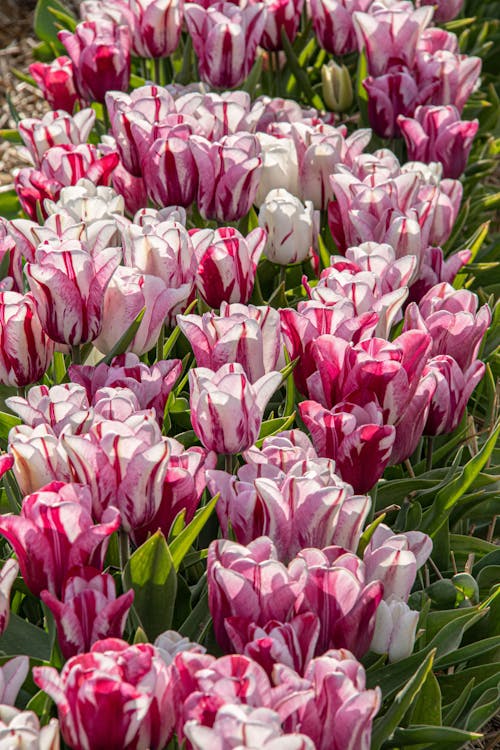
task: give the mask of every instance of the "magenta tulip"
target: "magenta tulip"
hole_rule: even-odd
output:
[[[426,435],[437,435],[449,433],[458,426],[464,414],[467,403],[473,391],[483,377],[485,370],[485,364],[478,360],[473,361],[467,368],[462,369],[455,359],[448,355],[439,355],[429,360],[428,367],[436,379],[437,383],[424,431]]]
[[[339,56],[355,51],[357,46],[356,41],[356,35],[353,20],[353,12],[358,11],[367,11],[371,3],[370,0],[311,0],[311,14],[315,33],[321,46],[330,53]]]
[[[61,56],[49,63],[36,62],[29,65],[29,72],[41,90],[44,97],[52,110],[63,110],[72,115],[75,105],[78,100],[78,95],[76,91],[74,77],[73,64],[69,57]]]

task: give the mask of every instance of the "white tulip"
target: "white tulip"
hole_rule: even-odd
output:
[[[410,609],[406,603],[396,597],[392,596],[386,601],[382,600],[377,609],[375,630],[370,649],[374,652],[381,654],[387,654],[390,662],[398,661],[409,656],[413,650],[419,613]]]
[[[283,188],[270,191],[259,211],[259,225],[264,228],[268,236],[265,251],[266,257],[272,262],[283,265],[301,262],[309,256],[318,231],[318,212],[314,210],[312,202],[306,200],[305,205],[296,197]]]

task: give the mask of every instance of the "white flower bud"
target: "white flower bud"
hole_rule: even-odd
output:
[[[318,213],[314,208],[311,201],[305,201],[305,205],[296,197],[283,189],[275,189],[268,194],[259,212],[259,225],[266,230],[268,237],[265,249],[265,255],[272,262],[283,265],[301,262],[306,259],[309,255],[318,231]]]

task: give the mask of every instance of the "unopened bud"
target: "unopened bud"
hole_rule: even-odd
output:
[[[323,98],[328,108],[336,112],[343,112],[349,109],[353,101],[353,93],[351,77],[346,65],[339,65],[332,61],[327,64],[322,66],[322,86]]]

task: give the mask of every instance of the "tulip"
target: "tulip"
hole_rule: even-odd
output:
[[[93,568],[86,567],[79,569],[73,569],[64,582],[61,601],[47,590],[41,591],[41,599],[53,614],[56,625],[59,645],[64,659],[68,659],[77,654],[90,650],[91,646],[98,640],[112,637],[121,638],[125,625],[126,619],[134,598],[134,591],[131,589],[117,598],[114,580],[111,575],[100,572]]]
[[[303,734],[283,734],[279,714],[267,708],[254,708],[249,706],[228,704],[223,706],[218,710],[212,727],[206,726],[193,719],[186,723],[184,730],[193,750],[202,750],[209,748],[228,750],[237,746],[241,750],[250,750],[257,747],[263,750],[314,750],[314,746],[311,740]]]
[[[372,721],[380,707],[382,698],[380,688],[366,690],[365,670],[347,649],[332,650],[310,662],[302,680],[286,666],[277,667],[276,675],[279,691],[273,705],[288,730],[297,727],[312,739],[317,750],[344,750],[350,747],[360,750],[370,750]]]
[[[314,211],[312,202],[308,201],[303,205],[300,200],[283,189],[276,189],[269,192],[260,208],[259,215],[259,225],[266,231],[267,239],[265,250],[265,255],[270,261],[284,266],[295,263],[302,263],[310,254],[318,232],[319,217],[318,212]]]
[[[137,330],[126,350],[140,356],[149,351],[157,342],[161,329],[169,315],[184,297],[184,289],[168,289],[162,280],[149,274],[143,274],[135,270],[120,266],[116,270],[104,295],[101,333],[94,342],[97,349],[105,354],[110,353],[119,340],[128,330],[141,311],[145,308],[145,312]]]
[[[207,9],[192,3],[187,3],[185,7],[185,20],[198,60],[200,78],[214,87],[229,89],[240,85],[248,75],[255,60],[257,47],[263,34],[266,21],[266,12],[264,4],[259,3],[241,8],[227,2],[217,2]]]
[[[295,196],[299,194],[298,179],[298,167],[297,152],[293,140],[287,137],[283,138],[275,137],[266,133],[258,132],[257,136],[261,149],[262,166],[260,174],[259,184],[255,198],[255,204],[260,207],[264,202],[270,191],[280,188],[285,190]]]
[[[54,348],[54,344],[45,332],[36,310],[34,297],[30,294],[24,295],[13,292],[0,292],[0,382],[6,385],[21,387],[31,384],[40,379],[46,371],[52,359]]]
[[[429,333],[432,339],[431,356],[446,355],[452,356],[463,371],[469,368],[476,358],[483,338],[491,322],[491,312],[488,306],[484,305],[478,310],[478,297],[466,289],[456,290],[449,284],[445,282],[431,288],[421,299],[418,306],[414,303],[409,305],[405,314],[405,330],[418,329]]]
[[[143,153],[141,162],[144,179],[148,195],[152,202],[159,207],[177,205],[188,207],[195,199],[197,190],[207,189],[206,185],[202,188],[199,184],[197,167],[189,139],[172,135],[167,138],[159,138],[153,142],[149,149]]]
[[[46,240],[59,239],[72,239],[85,240],[92,248],[96,245],[103,246],[118,243],[110,241],[116,239],[116,218],[123,216],[125,209],[124,199],[112,187],[95,184],[83,176],[75,184],[61,188],[57,202],[46,201],[45,208],[49,216],[43,227],[33,228],[32,233],[39,238],[37,245]],[[36,246],[33,251],[33,259],[35,254]]]
[[[398,122],[406,143],[409,159],[426,162],[435,161],[442,163],[444,177],[458,179],[465,170],[473,139],[477,132],[479,125],[478,120],[469,121],[461,120],[458,110],[451,105],[438,107],[434,106],[419,107],[415,110],[414,118],[399,117]]]
[[[368,115],[370,124],[376,134],[384,138],[393,138],[401,136],[400,123],[403,118],[412,117],[417,107],[427,100],[434,86],[431,82],[419,87],[412,74],[405,70],[395,72],[391,72],[375,77],[370,76],[363,81],[363,85],[368,95]]]
[[[427,103],[438,106],[447,105],[453,105],[461,113],[470,95],[476,86],[480,75],[482,63],[481,58],[473,56],[463,55],[444,49],[440,49],[432,54],[424,51],[418,52],[416,60],[416,75],[422,88],[428,88],[432,95]]]
[[[0,704],[3,706],[14,706],[21,688],[30,670],[29,658],[26,656],[18,656],[5,661],[0,670]],[[9,565],[10,571],[5,571],[8,576],[12,571],[12,567]],[[7,563],[14,563],[14,559],[10,559]],[[4,569],[8,566],[6,562]],[[2,570],[2,580],[4,574]],[[4,579],[1,584],[5,584]]]
[[[332,60],[327,65],[323,65],[321,70],[323,98],[328,108],[336,112],[343,112],[349,110],[353,101],[353,93],[351,77],[347,67],[338,65]]]
[[[4,289],[4,291],[14,291],[22,294],[24,289],[23,268],[22,264],[23,256],[22,249],[17,244],[14,238],[11,227],[11,223],[6,220],[0,218],[0,262],[5,268],[5,262],[9,263],[6,272],[6,276],[3,280],[4,283],[10,279],[12,283],[11,289]]]
[[[15,560],[9,559],[4,564],[0,572],[0,637],[4,632],[9,624],[10,612],[10,595],[12,586],[17,577],[19,570],[19,565]],[[3,696],[1,702],[6,702]]]
[[[166,57],[174,52],[178,45],[182,28],[183,12],[183,0],[137,0],[130,4],[134,14],[134,23],[132,27],[132,43],[134,54],[141,57],[150,58],[157,58]]]
[[[316,449],[319,455],[328,457],[334,460],[338,472],[344,481],[352,485],[357,493],[366,493],[377,483],[389,463],[395,441],[396,431],[394,427],[384,423],[380,407],[375,402],[367,403],[364,407],[346,402],[340,402],[332,410],[327,410],[315,401],[304,401],[299,406],[301,417],[310,432]]]
[[[356,47],[356,36],[353,21],[353,12],[358,11],[366,11],[371,4],[370,0],[311,0],[311,14],[315,33],[321,46],[332,54],[340,56],[355,51]]]
[[[392,595],[406,602],[416,577],[417,569],[423,565],[431,553],[432,549],[432,541],[426,534],[416,531],[395,535],[385,524],[379,524],[363,554],[367,581],[381,581],[383,585],[383,595],[386,602]]]
[[[387,601],[381,601],[377,611],[375,630],[370,649],[376,654],[387,654],[390,662],[395,662],[410,656],[413,650],[417,625],[419,617],[419,613],[410,609],[406,603],[392,597]]]
[[[277,51],[283,49],[282,35],[284,31],[288,39],[291,43],[295,40],[299,28],[300,20],[304,3],[304,0],[272,0],[265,3],[266,17],[263,35],[260,41],[260,45],[264,50]]]
[[[244,458],[248,465],[252,466],[258,471],[261,466],[273,466],[283,473],[291,472],[297,464],[303,466],[306,461],[315,461],[318,457],[310,440],[303,430],[294,429],[285,432],[281,432],[265,438],[260,449],[255,446],[244,452]]]
[[[81,243],[68,241],[59,246],[41,245],[35,254],[35,262],[27,265],[26,271],[38,314],[45,332],[55,341],[75,346],[92,341],[99,335],[102,325],[102,321],[105,290],[120,260],[120,252],[115,248],[108,248],[92,254]]]
[[[237,362],[242,365],[248,378],[253,383],[268,372],[278,369],[281,365],[282,351],[278,311],[270,307],[247,306],[222,302],[219,317],[213,311],[200,316],[191,314],[177,317],[178,325],[192,347],[198,366],[216,370],[225,364]]]
[[[46,424],[41,424],[34,428],[24,425],[13,427],[9,434],[9,450],[14,459],[13,473],[23,495],[35,492],[51,482],[56,481],[71,482],[71,476],[67,456],[58,439],[51,428]]]
[[[353,14],[353,19],[359,50],[364,49],[370,76],[380,77],[396,66],[405,66],[411,70],[415,60],[417,44],[420,34],[430,23],[433,13],[433,9],[427,6],[414,10],[409,6],[398,5],[386,7],[381,4],[370,13],[357,12]]]
[[[150,522],[160,507],[165,477],[168,470],[169,444],[162,436],[154,415],[146,413],[132,415],[123,422],[102,420],[94,423],[85,436],[64,435],[62,441],[75,476],[92,488],[93,515],[101,520],[111,504],[120,510],[122,528],[128,532]]]
[[[174,705],[169,672],[155,648],[149,644],[129,645],[123,641],[112,638],[96,642],[89,653],[76,656],[67,661],[60,675],[53,667],[36,667],[33,671],[35,683],[54,700],[58,709],[62,735],[65,742],[72,750],[162,750],[171,738],[174,722]]]
[[[430,227],[428,240],[431,245],[443,245],[449,238],[454,227],[460,208],[463,192],[463,188],[461,184],[458,180],[446,179],[440,182],[434,213]]]
[[[75,185],[80,179],[85,178],[96,185],[108,185],[111,179],[112,173],[119,160],[118,153],[109,153],[103,156],[94,144],[82,144],[78,145],[62,144],[48,149],[43,155],[40,168],[42,173],[50,180],[54,179],[59,182],[61,187]]]
[[[40,211],[45,218],[48,214],[43,208],[45,199],[56,200],[59,194],[62,185],[56,180],[45,176],[41,171],[30,168],[21,168],[14,177],[14,183],[15,189],[23,210],[31,220],[37,220]]]
[[[224,227],[215,230],[207,229],[192,230],[191,238],[198,263],[197,275],[195,280],[198,291],[207,304],[213,308],[219,308],[223,302],[247,304],[253,291],[257,265],[266,242],[266,234],[262,228],[253,229],[245,238],[237,230],[230,227]]]
[[[207,567],[209,604],[214,623],[215,634],[220,647],[226,650],[230,650],[230,642],[225,627],[226,618],[241,617],[252,623],[262,626],[272,620],[284,623],[291,618],[294,605],[303,588],[306,572],[304,561],[292,563],[288,568],[277,560],[276,550],[270,539],[262,537],[243,547],[230,541],[220,540],[213,541],[209,547]]]
[[[14,747],[20,750],[31,750],[31,748],[40,748],[44,750],[60,750],[59,724],[57,720],[51,719],[47,725],[40,727],[39,717],[33,711],[22,711],[10,706],[0,705],[0,750],[9,750]]]
[[[18,125],[19,133],[35,164],[39,166],[43,155],[49,148],[56,145],[67,144],[78,145],[86,142],[94,124],[95,118],[95,112],[91,109],[83,109],[72,116],[61,110],[48,112],[41,119],[29,118],[22,118]]]
[[[433,436],[452,432],[459,424],[464,414],[467,403],[473,391],[484,375],[485,369],[484,363],[478,360],[474,361],[464,371],[454,358],[448,355],[439,355],[429,360],[428,367],[436,379],[437,383],[424,430],[424,434]]]
[[[184,524],[189,524],[192,520],[207,482],[206,472],[215,467],[217,458],[214,453],[208,452],[199,447],[186,448],[174,438],[166,438],[169,449],[169,456],[159,508],[149,523],[134,531],[133,538],[138,544],[142,544],[147,538],[149,534],[154,534],[159,528],[168,539],[172,525],[179,514],[183,512]]]
[[[417,277],[410,287],[410,291],[409,300],[418,302],[433,286],[442,282],[446,282],[451,285],[460,269],[468,263],[471,258],[471,254],[469,250],[464,250],[453,253],[445,262],[442,248],[428,247],[422,254],[421,268]]]
[[[464,0],[418,0],[417,5],[421,6],[424,5],[434,5],[434,20],[438,23],[446,23],[454,19],[460,12],[464,3]]]
[[[247,214],[253,203],[256,195],[261,172],[260,144],[256,137],[247,133],[238,133],[234,135],[223,136],[219,142],[211,142],[199,136],[191,136],[189,142],[199,175],[197,202],[202,217],[208,219],[216,219],[221,222],[238,220]]]
[[[255,442],[259,434],[265,408],[271,396],[282,381],[281,373],[272,371],[259,378],[255,383],[251,384],[246,375],[242,366],[236,363],[224,365],[215,372],[206,368],[194,368],[189,371],[191,419],[196,434],[207,449],[226,454],[235,454],[247,449]]]
[[[58,34],[59,39],[66,48],[73,64],[76,88],[80,96],[85,100],[90,102],[94,100],[103,103],[106,92],[110,90],[127,90],[130,76],[130,49],[131,43],[129,29],[125,26],[117,26],[107,20],[99,23],[91,22],[84,22],[77,25],[74,33],[62,29]]]
[[[89,488],[81,485],[53,482],[40,490],[24,498],[20,516],[5,515],[0,517],[0,533],[5,536],[16,552],[23,579],[32,593],[37,597],[44,588],[56,596],[60,596],[67,571],[74,565],[93,565],[102,569],[108,538],[119,527],[119,515],[116,508],[109,508],[102,516],[102,524],[94,525],[91,515],[91,496]]]
[[[63,110],[72,115],[75,105],[78,100],[78,95],[75,87],[73,65],[69,57],[61,56],[49,63],[36,62],[29,66],[29,72],[41,90],[44,97],[52,110]]]
[[[76,384],[66,383],[49,388],[47,385],[33,386],[28,392],[26,398],[18,397],[10,397],[6,402],[10,410],[19,416],[25,425],[35,428],[40,425],[47,425],[56,436],[60,435],[63,430],[81,431],[89,418],[89,402],[84,388]]]
[[[103,362],[95,366],[70,365],[68,370],[71,380],[85,388],[89,402],[94,403],[96,395],[102,388],[126,388],[132,391],[138,400],[140,410],[147,410],[154,409],[159,422],[162,426],[166,402],[171,391],[181,372],[181,360],[161,360],[150,366],[140,361],[137,355],[130,352],[114,358],[110,365]]]
[[[191,642],[187,637],[184,637],[176,631],[169,630],[159,635],[155,640],[154,645],[158,651],[159,655],[168,667],[172,664],[177,654],[187,651],[200,654],[206,653],[206,649],[198,643]]]
[[[240,471],[240,479],[221,471],[207,471],[207,479],[211,494],[221,493],[216,510],[223,533],[227,538],[230,528],[237,542],[247,544],[258,537],[265,535],[273,540],[280,560],[287,561],[305,547],[324,547],[335,544],[352,550],[356,549],[370,506],[370,499],[365,496],[354,496],[350,486],[342,482],[337,475],[322,476],[314,470],[320,461],[299,464],[295,469],[301,475],[293,475],[294,467],[286,477],[261,475],[251,479],[248,472]]]
[[[428,371],[421,378],[412,398],[396,428],[395,438],[389,462],[392,465],[403,462],[414,453],[422,436],[428,417],[432,399],[437,387],[436,377],[432,371]]]

